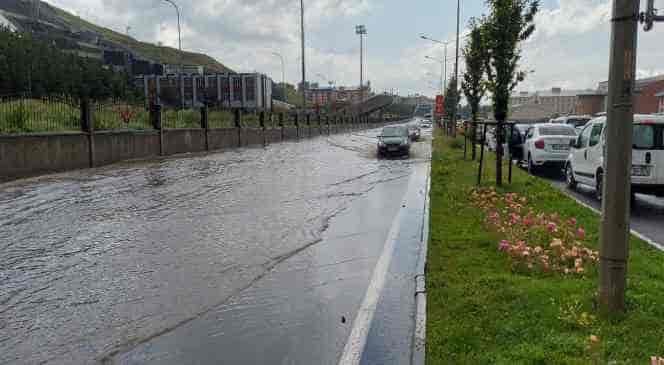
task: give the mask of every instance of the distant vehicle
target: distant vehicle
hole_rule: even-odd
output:
[[[419,126],[415,123],[411,123],[408,127],[409,135],[411,141],[417,141],[420,139],[421,135],[421,131]]]
[[[632,199],[635,193],[655,195],[660,197],[664,196],[664,116],[646,115],[634,115],[631,185]],[[602,197],[603,176],[605,169],[605,131],[606,117],[601,117],[591,121],[572,144],[565,168],[566,181],[569,188],[574,189],[578,183],[595,187],[595,196],[600,201]]]
[[[432,127],[432,123],[430,119],[423,119],[420,124],[421,128],[424,129],[428,129]]]
[[[576,130],[578,135],[583,128],[592,118],[589,116],[567,116],[558,118],[551,120],[551,123],[558,124],[566,124],[572,126]]]
[[[390,154],[409,155],[411,145],[408,128],[404,126],[387,126],[389,127],[384,127],[381,133],[378,137],[378,143],[377,147],[379,156],[385,156]]]
[[[533,173],[540,167],[546,165],[552,165],[562,167],[565,165],[570,149],[570,143],[576,139],[576,131],[571,125],[565,124],[535,124],[528,129],[523,146],[523,155],[527,164],[529,173]]]

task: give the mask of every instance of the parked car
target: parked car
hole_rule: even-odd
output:
[[[413,141],[417,141],[420,139],[421,135],[421,130],[419,126],[415,123],[411,123],[408,127],[409,136],[412,142]]]
[[[381,133],[378,137],[378,142],[377,147],[379,156],[385,156],[390,154],[409,155],[411,143],[410,141],[408,128],[404,126],[387,126],[389,127],[384,127]]]
[[[576,140],[576,134],[575,130],[571,125],[563,124],[535,124],[528,129],[523,146],[523,155],[527,164],[528,172],[535,173],[536,169],[545,165],[550,165],[562,167],[565,165],[570,149],[571,141]]]
[[[634,115],[631,185],[632,197],[636,193],[655,195],[660,197],[664,196],[664,116],[648,115]],[[600,201],[602,197],[603,174],[605,170],[604,158],[605,150],[605,131],[606,117],[601,117],[591,121],[573,143],[565,168],[566,181],[569,188],[574,189],[579,184],[587,185],[595,188],[595,196]]]
[[[558,118],[551,120],[551,123],[558,124],[566,124],[572,126],[577,131],[577,136],[584,127],[592,118],[588,116],[567,116]]]

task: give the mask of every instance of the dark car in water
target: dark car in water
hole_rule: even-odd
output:
[[[408,126],[408,130],[411,141],[417,141],[420,139],[421,135],[421,131],[420,126],[415,123],[413,123]]]
[[[410,141],[408,126],[389,126],[388,127],[384,127],[381,133],[378,137],[378,141],[377,148],[379,156],[394,155],[409,155],[411,142]]]

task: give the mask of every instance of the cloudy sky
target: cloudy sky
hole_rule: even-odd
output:
[[[366,77],[377,91],[397,89],[401,95],[416,93],[433,95],[439,87],[440,64],[427,60],[425,56],[442,58],[442,46],[419,39],[420,34],[443,40],[452,40],[455,32],[456,0],[305,0],[307,80],[324,84],[332,80],[338,85],[359,85],[359,40],[354,31],[355,24],[366,24],[369,33],[366,39]],[[174,0],[182,7],[183,23],[183,47],[188,50],[207,53],[237,71],[257,71],[267,73],[276,80],[281,80],[280,61],[272,52],[280,52],[286,59],[286,80],[294,84],[300,79],[299,0]],[[535,71],[517,89],[527,91],[556,87],[581,89],[595,88],[598,82],[606,79],[608,72],[610,0],[542,0],[542,9],[537,18],[537,32],[524,46],[523,68]],[[173,8],[162,0],[48,0],[48,2],[66,9],[86,19],[121,32],[129,26],[131,35],[140,40],[177,46],[177,27]],[[660,23],[649,33],[639,32],[638,74],[643,77],[664,73],[664,23]],[[470,17],[479,16],[486,12],[484,0],[462,0],[462,29]],[[664,0],[656,0],[657,7],[664,9]],[[448,57],[454,54],[453,42],[448,49]],[[449,63],[448,74],[453,74],[453,63]]]

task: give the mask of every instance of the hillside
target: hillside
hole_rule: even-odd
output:
[[[182,52],[182,60],[178,50],[170,47],[161,47],[157,45],[140,41],[109,29],[96,25],[55,6],[41,2],[38,9],[39,27],[44,28],[54,28],[60,31],[74,32],[87,31],[97,33],[105,40],[114,44],[119,48],[127,48],[138,57],[163,64],[178,64],[182,61],[185,65],[200,65],[217,72],[233,72],[232,70],[208,55],[190,52]],[[34,5],[24,0],[1,0],[0,5],[0,10],[4,11],[6,17],[24,29],[31,26],[31,22],[35,17]]]

